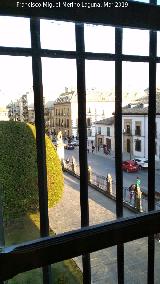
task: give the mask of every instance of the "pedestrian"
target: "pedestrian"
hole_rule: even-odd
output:
[[[89,148],[87,148],[88,154],[89,152]]]
[[[136,186],[135,184],[131,184],[131,186],[129,188],[129,196],[130,202],[129,200],[130,204],[135,194],[135,190]]]
[[[98,143],[98,152],[100,148],[99,144]]]
[[[92,147],[92,155],[94,152],[95,146],[93,144]]]

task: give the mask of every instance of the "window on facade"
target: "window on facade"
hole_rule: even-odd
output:
[[[110,127],[107,127],[107,136],[110,136]]]
[[[135,142],[135,151],[141,152],[141,140],[138,140],[138,138]]]
[[[130,125],[127,125],[126,128],[126,134],[131,134],[131,130]]]
[[[98,134],[101,134],[101,127],[98,127]]]
[[[69,127],[69,119],[67,119],[67,127]]]
[[[141,133],[141,127],[138,125],[136,125],[135,131],[135,135],[139,135],[140,137]]]

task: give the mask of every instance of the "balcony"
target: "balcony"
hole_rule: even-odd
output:
[[[135,136],[141,136],[141,130],[135,130]]]
[[[132,131],[129,129],[125,128],[124,130],[123,128],[123,135],[130,136],[132,136]]]

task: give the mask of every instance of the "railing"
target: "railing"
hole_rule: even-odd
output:
[[[89,166],[88,173],[88,179],[89,185],[93,187],[100,192],[104,194],[108,197],[114,199],[116,199],[116,182],[112,179],[111,175],[110,177],[105,177],[94,172],[92,172],[90,167]],[[123,202],[124,206],[125,206],[136,212],[136,211],[141,212],[147,212],[148,210],[148,197],[146,193],[142,190],[139,197],[136,193],[136,192],[132,193],[130,192],[128,187],[123,187]],[[80,171],[79,164],[68,161],[70,162],[63,161],[63,169],[74,175],[75,177],[79,178],[80,174]],[[157,198],[155,201],[155,208],[156,210],[160,210],[160,202]]]

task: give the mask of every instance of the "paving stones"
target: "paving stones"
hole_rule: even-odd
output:
[[[50,226],[57,234],[80,228],[80,205],[79,184],[79,180],[65,173],[65,188],[63,196],[60,202],[56,206],[55,208],[49,209]],[[125,284],[143,284],[147,283],[147,255],[148,251],[147,246],[147,238],[143,238],[135,241],[130,242],[124,245],[124,250],[125,260],[124,264],[125,272]],[[92,283],[97,284],[117,284],[117,265],[116,246],[96,252],[91,253],[91,261]],[[115,201],[111,200],[89,186],[89,202],[90,220],[90,224],[95,224],[116,219],[116,210]],[[160,258],[160,244],[155,240],[155,284],[160,284],[160,268],[159,264]],[[124,216],[130,216],[135,214],[124,207]],[[76,257],[75,260],[78,265],[82,270],[82,264],[81,257]]]

